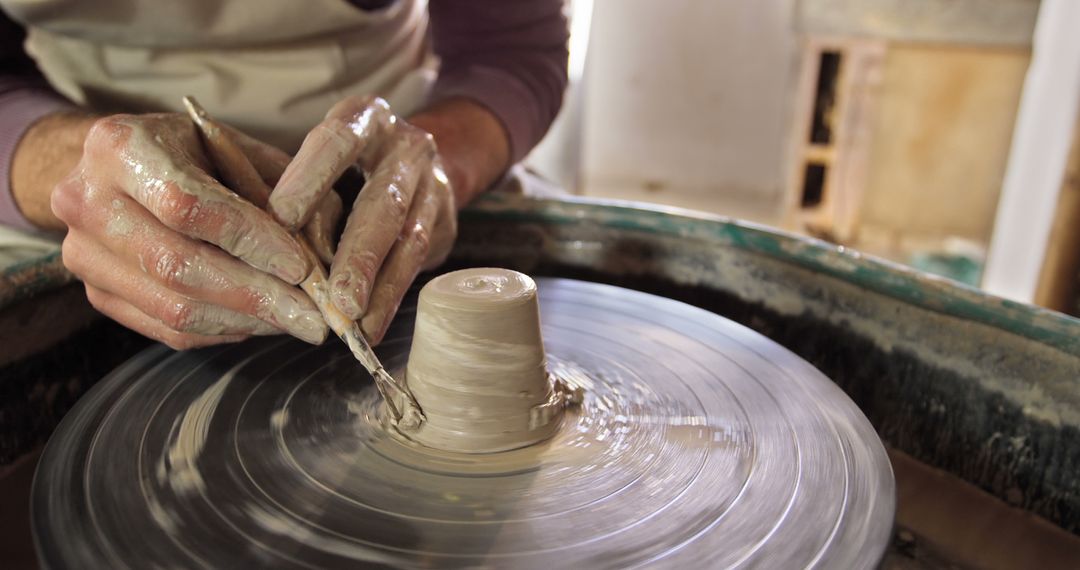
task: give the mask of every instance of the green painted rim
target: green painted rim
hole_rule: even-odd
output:
[[[55,289],[74,281],[74,276],[64,268],[60,251],[58,249],[40,257],[26,260],[3,269],[0,273],[0,310],[4,309],[10,305],[32,298],[36,294]]]
[[[944,314],[989,325],[1057,348],[1080,357],[1080,320],[1054,311],[997,297],[956,281],[923,273],[908,267],[815,239],[799,236],[769,227],[694,211],[630,202],[569,197],[539,199],[490,192],[461,213],[461,221],[515,221],[555,225],[589,225],[648,234],[696,239],[759,254],[831,276],[904,302]],[[36,273],[23,266],[11,268],[2,276],[9,282],[9,294],[0,296],[0,308],[45,289],[53,288],[72,281],[72,276],[61,268],[58,252],[32,264],[47,269]]]
[[[695,211],[632,202],[566,197],[555,200],[491,193],[478,200],[462,212],[462,221],[514,221],[562,225],[591,225],[655,235],[672,236],[707,241],[759,254],[837,278],[906,303],[948,315],[985,324],[1049,345],[1080,357],[1080,320],[1055,311],[998,297],[953,280],[928,274],[844,247],[760,225]]]

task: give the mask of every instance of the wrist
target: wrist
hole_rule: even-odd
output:
[[[510,149],[509,136],[499,119],[483,105],[470,99],[460,97],[443,100],[410,117],[409,122],[433,135],[445,170],[455,195],[457,207],[461,208],[500,178],[510,166]]]
[[[46,115],[32,124],[21,137],[12,156],[10,177],[11,193],[16,205],[25,218],[39,228],[51,230],[63,230],[66,226],[52,213],[50,202],[52,192],[56,185],[75,168],[81,157],[83,145],[87,133],[98,117],[79,110],[67,110]]]

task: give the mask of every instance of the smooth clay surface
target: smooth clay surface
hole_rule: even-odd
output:
[[[472,453],[498,452],[522,447],[549,438],[559,426],[564,397],[549,377],[541,334],[535,282],[526,275],[510,270],[494,268],[472,268],[448,273],[429,282],[420,293],[412,348],[406,371],[406,381],[428,419],[418,430],[408,432],[409,438],[435,449]]]

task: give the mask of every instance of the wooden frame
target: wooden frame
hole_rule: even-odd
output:
[[[1066,175],[1070,160],[1070,148],[1074,145],[1080,95],[1080,34],[1076,33],[1075,22],[1080,21],[1080,4],[1072,0],[1042,0],[1034,37],[1033,55],[1024,84],[1023,96],[1018,114],[1006,173],[997,212],[991,244],[981,286],[991,293],[1022,302],[1034,302],[1047,276],[1048,255],[1056,255],[1051,250],[1051,243],[1064,239],[1051,234],[1057,223],[1055,219],[1062,208],[1061,192],[1070,184]]]
[[[787,189],[784,200],[784,224],[789,228],[843,243],[851,242],[857,234],[861,200],[867,177],[876,92],[881,80],[886,43],[879,40],[809,36],[803,39],[801,63],[797,82],[792,147]],[[840,54],[840,64],[833,88],[833,104],[826,117],[831,136],[828,142],[814,142],[811,137],[817,107],[819,78],[823,56],[826,52]],[[823,166],[825,170],[820,199],[816,204],[803,206],[809,165]]]
[[[1059,194],[1045,254],[1040,271],[1034,300],[1036,304],[1059,311],[1080,316],[1080,120],[1074,128],[1073,140]]]

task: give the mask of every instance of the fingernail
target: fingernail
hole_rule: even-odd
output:
[[[325,338],[328,328],[321,315],[300,292],[296,290],[296,296],[288,295],[279,298],[271,305],[273,313],[272,322],[290,334],[307,342],[319,345]]]
[[[269,269],[274,275],[291,284],[297,284],[304,280],[307,276],[309,269],[304,259],[291,254],[283,254],[285,253],[272,256],[269,262]]]
[[[333,244],[327,236],[319,236],[321,237],[313,241],[317,254],[322,261],[327,264],[332,264],[334,256],[334,251]]]
[[[279,189],[272,195],[269,203],[271,216],[291,231],[295,231],[299,223],[299,219],[302,212],[297,201],[281,197],[290,193],[285,188],[288,183],[284,184],[279,183]],[[275,195],[279,196],[277,200],[273,199]]]
[[[249,333],[256,336],[269,336],[283,333],[280,329],[268,323],[261,321],[255,325]]]
[[[328,333],[328,327],[322,317],[318,312],[305,311],[292,319],[292,325],[289,332],[298,338],[306,342],[317,345],[322,343],[325,339]]]
[[[355,280],[350,272],[346,271],[334,279],[331,288],[332,298],[339,309],[352,319],[357,319],[363,314],[363,310],[360,306],[357,298],[361,291],[362,280]]]

